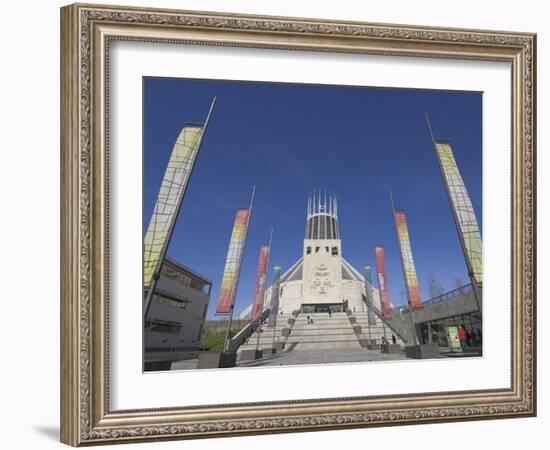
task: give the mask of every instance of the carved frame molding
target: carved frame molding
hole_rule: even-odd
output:
[[[147,440],[191,438],[358,427],[528,416],[536,415],[536,210],[535,134],[536,38],[535,34],[334,21],[74,4],[61,9],[61,181],[62,185],[61,312],[61,440],[73,446]],[[108,406],[108,238],[108,113],[107,109],[109,44],[114,40],[123,40],[316,51],[412,56],[416,57],[508,61],[512,67],[512,295],[512,386],[508,389],[311,400],[131,411],[111,411]]]

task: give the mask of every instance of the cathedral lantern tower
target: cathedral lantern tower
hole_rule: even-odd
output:
[[[311,240],[315,239],[324,240],[339,240],[339,231],[337,211],[337,203],[336,196],[331,193],[327,196],[325,192],[322,200],[321,192],[311,194],[308,199],[306,233],[305,240]]]

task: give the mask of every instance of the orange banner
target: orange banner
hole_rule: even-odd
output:
[[[409,306],[413,309],[418,309],[422,308],[422,302],[411,248],[405,212],[403,210],[397,209],[394,213],[395,220],[401,256]]]
[[[241,263],[248,226],[249,208],[241,208],[237,210],[228,250],[223,277],[217,304],[216,314],[226,314],[230,313],[234,303],[238,279],[239,277]]]

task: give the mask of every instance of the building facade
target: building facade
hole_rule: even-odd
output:
[[[212,281],[170,258],[166,258],[162,266],[159,280],[156,286],[148,316],[145,323],[144,334],[144,362],[145,370],[169,370],[173,362],[197,357],[204,323],[209,303]]]

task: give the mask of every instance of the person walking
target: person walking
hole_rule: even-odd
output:
[[[473,328],[470,334],[470,337],[471,345],[476,346],[478,345],[478,341],[477,337],[476,332]]]
[[[395,345],[397,341],[396,338],[396,337],[393,333],[392,336],[392,343]]]
[[[380,348],[380,352],[383,353],[385,352],[385,349],[388,343],[388,342],[385,336],[383,336],[381,342]]]
[[[463,326],[459,326],[458,329],[458,336],[461,344],[461,348],[464,349],[466,346],[466,334],[465,330]]]

